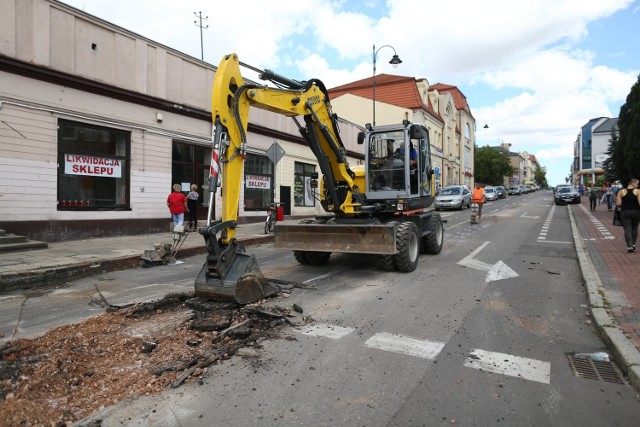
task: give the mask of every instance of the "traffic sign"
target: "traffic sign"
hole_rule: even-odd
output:
[[[273,143],[266,152],[267,157],[275,164],[277,164],[282,157],[284,156],[285,152],[283,148],[276,142],[273,142]]]

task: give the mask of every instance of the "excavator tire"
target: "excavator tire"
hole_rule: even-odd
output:
[[[421,238],[421,253],[432,254],[439,254],[442,250],[444,238],[444,228],[440,214],[434,213],[432,216],[430,225],[431,229],[429,234]]]
[[[293,253],[294,257],[300,264],[305,265],[309,265],[309,262],[306,256],[307,252],[306,251],[302,251],[294,250]]]
[[[309,265],[322,265],[327,264],[331,256],[331,252],[310,251],[305,252],[305,257]]]
[[[396,247],[398,252],[395,256],[395,262],[397,269],[403,272],[411,272],[415,270],[417,266],[420,246],[417,226],[412,222],[407,221],[399,224],[396,239]]]
[[[380,258],[380,264],[383,270],[388,271],[395,271],[397,268],[396,264],[395,255],[381,255]],[[396,221],[391,221],[387,224],[392,224],[396,226],[397,227],[399,223]]]

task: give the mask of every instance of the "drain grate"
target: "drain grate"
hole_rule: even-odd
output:
[[[590,358],[584,358],[576,357],[575,354],[567,354],[570,364],[575,375],[582,378],[597,380],[626,385],[628,384],[626,380],[621,372],[614,362],[608,361],[597,361]]]

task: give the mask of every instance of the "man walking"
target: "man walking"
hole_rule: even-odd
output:
[[[473,189],[472,198],[472,203],[477,203],[478,205],[478,209],[477,218],[479,221],[481,217],[482,207],[485,202],[485,195],[484,190],[480,185],[480,183],[476,182],[475,184],[475,188]]]

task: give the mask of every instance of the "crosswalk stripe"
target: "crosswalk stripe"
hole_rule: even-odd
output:
[[[475,349],[464,362],[464,366],[469,367],[483,371],[502,374],[547,384],[550,384],[550,363],[533,359],[525,358],[502,353],[485,351],[480,349]]]
[[[396,353],[404,354],[427,359],[434,359],[444,347],[445,343],[425,340],[420,340],[400,335],[383,332],[376,334],[367,340],[364,345],[371,348],[375,348]]]
[[[299,333],[307,335],[323,337],[334,339],[339,339],[349,334],[354,331],[354,328],[341,327],[329,324],[319,323],[306,326],[298,329]]]

